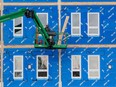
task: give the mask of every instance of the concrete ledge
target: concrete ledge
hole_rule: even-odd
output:
[[[80,44],[76,45],[77,44],[73,45],[68,45],[68,48],[75,48],[73,47],[80,48],[116,48],[116,44],[96,44],[98,45],[90,44],[82,44],[84,45]]]
[[[4,48],[34,48],[34,45],[5,45]]]
[[[98,45],[90,44],[82,44],[84,45],[80,44],[70,44],[70,46],[69,44],[67,48],[76,48],[74,47],[79,48],[116,48],[116,44],[96,44]],[[34,45],[9,45],[1,46],[0,44],[0,48],[3,48],[1,49],[6,48],[34,48]]]
[[[39,5],[40,6],[53,5],[57,5],[57,2],[49,2],[45,3],[41,2],[37,3],[39,2],[28,3],[30,2],[20,2],[22,3],[16,2],[18,3],[13,2],[11,3],[3,3],[3,5],[8,6],[35,6],[33,5],[38,6]]]
[[[14,2],[10,3],[3,3],[3,5],[8,6],[35,6],[33,5],[38,6],[38,5],[41,6],[46,6],[46,5],[48,6],[53,5],[51,6],[58,5],[116,5],[116,2],[46,2],[48,3],[44,2],[35,2],[31,3],[27,2],[23,2],[19,3],[20,2],[15,3],[17,2]]]
[[[116,2],[62,2],[61,5],[116,5]]]

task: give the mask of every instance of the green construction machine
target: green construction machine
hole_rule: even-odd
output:
[[[54,37],[58,35],[58,36],[60,35],[55,33],[57,32],[51,31],[51,30],[48,26],[44,27],[39,18],[34,10],[24,9],[20,9],[19,11],[11,13],[12,14],[8,14],[6,15],[0,16],[0,23],[10,20],[20,17],[25,16],[28,18],[32,18],[36,26],[36,31],[35,40],[34,47],[36,48],[40,48],[55,49],[63,49],[67,48],[67,44],[66,43],[64,44],[58,44],[58,40],[55,40]],[[41,43],[42,42],[39,43],[37,39],[38,39],[38,36],[36,35],[41,34],[43,38],[43,42]]]

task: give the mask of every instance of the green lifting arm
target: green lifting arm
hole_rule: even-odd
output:
[[[43,38],[45,43],[43,44],[39,44],[35,43],[34,46],[36,48],[41,48],[56,49],[63,49],[67,48],[67,44],[64,44],[58,45],[58,43],[54,41],[53,35],[54,37],[55,35],[54,34],[56,33],[49,31],[46,30],[46,27],[45,29],[37,15],[35,14],[37,13],[32,10],[26,9],[20,9],[19,11],[9,14],[1,16],[0,17],[0,23],[10,20],[20,17],[24,16],[24,15],[28,18],[32,18],[37,28],[39,33],[42,34]]]

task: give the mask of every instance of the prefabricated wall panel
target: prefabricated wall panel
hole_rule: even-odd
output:
[[[13,34],[14,27],[13,26],[13,20],[12,20],[5,22],[4,23],[4,31],[3,29],[4,33],[4,44],[21,44],[19,45],[24,44],[34,44],[36,29],[36,27],[32,19],[30,17],[29,19],[24,16],[23,17],[23,36],[18,37],[14,37]],[[20,7],[16,6],[5,6],[4,9],[4,14],[8,14],[14,12],[15,12],[22,8],[26,8],[34,10],[36,13],[47,13],[48,15],[48,24],[51,29],[52,30],[56,31],[58,34],[58,11],[57,6],[26,6],[28,7],[24,6],[18,6]]]
[[[69,36],[68,40],[68,44],[116,44],[116,28],[115,30],[116,26],[116,18],[115,20],[116,15],[114,14],[116,14],[115,9],[116,11],[116,6],[109,6],[111,5],[106,6],[100,5],[101,6],[96,5],[98,6],[93,5],[95,6],[89,6],[85,5],[87,6],[62,6],[61,15],[62,15],[61,18],[62,24],[64,23],[66,16],[69,16],[70,18],[66,29],[65,32],[68,32],[70,36]],[[97,36],[89,36],[88,33],[88,13],[99,13],[99,35]],[[75,35],[71,35],[71,29],[72,31],[71,24],[72,24],[71,21],[71,14],[74,13],[80,13],[81,16],[80,17],[81,26],[80,31],[81,29],[81,35],[79,36]],[[93,18],[93,22],[97,22],[95,21],[94,21],[95,19]]]
[[[30,49],[24,48],[26,49],[5,49],[4,52],[4,58],[3,60],[4,64],[3,69],[4,67],[4,75],[3,73],[4,81],[4,87],[8,87],[6,86],[13,87],[27,87],[25,86],[32,87],[30,86],[35,87],[58,87],[58,51],[56,50],[51,50],[35,49]],[[48,79],[37,79],[37,78],[36,74],[37,75],[36,71],[37,65],[37,55],[47,55],[48,57],[48,69],[49,67],[48,74],[49,72],[48,76]],[[13,60],[13,56],[16,56],[19,55],[23,56],[23,79],[19,80],[14,79],[13,76],[13,65],[14,61]],[[31,69],[28,69],[28,65],[31,65]]]
[[[111,87],[115,87],[116,85],[115,80],[116,76],[115,78],[116,73],[115,69],[116,63],[115,65],[116,59],[115,60],[116,54],[116,50],[115,50],[116,48],[71,48],[69,49],[63,50],[62,53],[62,87],[89,87],[93,86],[94,87],[106,87],[104,86]],[[99,59],[100,63],[99,61],[100,67],[100,78],[98,79],[89,79],[88,76],[88,59],[89,61],[88,55],[99,55],[100,61]],[[71,56],[73,55],[80,55],[81,57],[81,77],[80,79],[76,78],[78,79],[72,79],[71,72],[72,69],[70,68],[72,67],[71,64],[71,59],[72,61]],[[109,68],[109,66],[110,64],[112,68]],[[94,67],[94,64],[93,65]]]

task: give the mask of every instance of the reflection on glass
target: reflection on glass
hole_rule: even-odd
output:
[[[38,69],[47,69],[47,57],[38,57]]]
[[[18,18],[16,18],[15,21],[15,27],[22,27],[22,23],[20,22],[22,22],[22,18],[20,17]]]
[[[15,70],[22,70],[22,65],[21,67],[22,63],[22,59],[20,57],[16,57],[15,60]]]
[[[21,34],[22,33],[22,29],[15,29],[15,33],[17,34]]]
[[[15,77],[22,77],[22,72],[15,72]]]
[[[75,56],[74,58],[73,56],[73,69],[80,69],[80,58]]]
[[[80,71],[73,71],[73,77],[80,77]]]
[[[47,71],[42,71],[44,72],[38,72],[38,77],[47,77]]]

